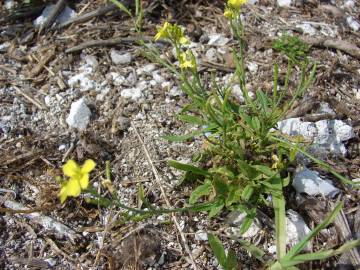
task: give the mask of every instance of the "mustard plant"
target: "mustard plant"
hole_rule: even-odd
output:
[[[179,78],[183,90],[190,99],[190,104],[184,107],[179,116],[180,120],[199,126],[198,131],[178,136],[164,136],[169,141],[180,141],[203,135],[205,139],[202,151],[194,156],[193,160],[197,165],[180,163],[173,160],[168,164],[186,172],[182,184],[191,184],[195,187],[189,198],[189,204],[193,205],[200,201],[210,202],[209,218],[213,217],[225,209],[232,211],[239,210],[248,214],[241,226],[241,232],[245,232],[255,217],[257,208],[262,205],[269,205],[267,198],[271,196],[271,205],[274,209],[276,234],[277,261],[269,265],[270,269],[289,269],[302,262],[328,257],[358,245],[359,241],[349,242],[336,251],[330,250],[305,255],[299,255],[308,241],[322,228],[326,227],[341,208],[340,203],[330,215],[331,216],[286,254],[286,225],[284,189],[291,182],[291,175],[287,170],[289,166],[294,164],[296,153],[301,152],[346,183],[351,182],[338,174],[329,166],[308,154],[303,148],[305,142],[299,138],[289,138],[279,133],[276,129],[277,122],[281,120],[293,105],[311,85],[315,76],[316,64],[310,63],[307,58],[308,46],[295,38],[282,39],[273,46],[288,57],[288,64],[284,84],[280,86],[278,82],[279,66],[274,64],[273,90],[267,93],[260,89],[247,89],[246,83],[244,27],[240,16],[243,0],[229,0],[226,5],[224,14],[228,19],[235,38],[238,42],[238,48],[232,52],[236,67],[233,81],[239,83],[244,102],[235,101],[231,85],[220,86],[213,80],[209,85],[200,77],[195,56],[187,46],[188,40],[180,26],[166,22],[159,30],[154,40],[164,39],[173,45],[178,63],[178,68],[162,57],[156,47],[143,44],[147,48],[146,55],[151,59],[165,66]],[[236,264],[231,253],[225,254],[223,247],[214,236],[210,235],[209,241],[218,260],[224,269],[234,269]],[[295,88],[291,90],[289,82],[296,65],[300,70],[299,79]],[[292,49],[291,44],[297,45]]]

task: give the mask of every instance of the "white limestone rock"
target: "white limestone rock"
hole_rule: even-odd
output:
[[[124,53],[121,52],[116,50],[111,50],[110,53],[110,57],[113,63],[117,65],[120,64],[118,65],[128,64],[132,61],[132,57],[131,53],[128,52]]]
[[[355,19],[351,16],[350,16],[346,18],[347,23],[352,30],[356,32],[360,30],[360,23]]]
[[[291,209],[287,211],[286,224],[287,239],[286,241],[288,245],[293,246],[300,242],[311,230],[310,229],[304,221],[302,217],[295,211]],[[311,247],[311,242],[309,242],[307,246],[306,245],[305,250],[309,250]]]
[[[123,97],[126,99],[131,99],[136,101],[142,98],[142,93],[141,89],[137,88],[130,88],[122,90],[121,95]]]
[[[85,130],[90,121],[91,112],[89,108],[87,106],[83,98],[82,98],[77,101],[72,103],[71,106],[70,112],[66,120],[67,123],[70,127],[79,129],[80,130]]]
[[[222,34],[210,34],[209,37],[208,45],[219,46],[224,46],[231,40],[227,38]]]

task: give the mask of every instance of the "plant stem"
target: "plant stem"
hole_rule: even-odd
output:
[[[275,220],[276,240],[277,258],[279,262],[286,254],[286,226],[285,205],[285,200],[282,193],[281,195],[272,193],[272,196],[273,204],[275,215]]]

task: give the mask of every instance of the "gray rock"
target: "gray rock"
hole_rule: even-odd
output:
[[[126,99],[138,100],[143,97],[141,89],[137,88],[129,88],[127,89],[122,90],[121,95],[123,97]]]
[[[296,172],[294,176],[293,182],[292,184],[295,189],[297,193],[305,193],[312,196],[319,195],[332,197],[339,193],[339,190],[333,186],[330,180],[326,179],[325,180],[320,177],[318,172],[309,169],[305,167]]]
[[[287,211],[286,224],[286,234],[287,232],[286,239],[287,245],[293,246],[300,242],[311,230],[310,229],[304,221],[302,217],[295,211],[291,209]],[[311,242],[309,242],[307,246],[306,245],[305,250],[309,250],[311,247]]]
[[[130,126],[130,119],[126,117],[120,116],[119,116],[117,120],[118,126],[118,130],[121,131],[126,131]]]
[[[91,112],[89,108],[87,106],[83,98],[82,98],[77,101],[72,103],[71,106],[70,112],[66,120],[67,123],[70,127],[79,129],[80,130],[85,130],[90,121]]]
[[[217,50],[214,48],[210,48],[210,49],[206,51],[205,56],[206,60],[210,62],[216,62],[217,60]]]
[[[86,55],[84,58],[87,65],[91,66],[94,70],[95,69],[98,67],[99,63],[96,57],[92,55]]]
[[[127,64],[131,62],[132,61],[132,57],[131,53],[128,52],[124,53],[121,52],[116,50],[111,50],[110,52],[110,56],[113,63],[118,65],[118,64],[122,65],[123,64]]]
[[[72,18],[76,16],[76,12],[67,6],[66,6],[62,12],[57,17],[55,21],[55,24],[60,24],[64,23]],[[56,5],[51,4],[51,5],[46,6],[41,15],[35,19],[33,23],[35,27],[39,27],[43,24],[45,23],[49,16],[55,6]]]
[[[202,241],[207,241],[208,239],[207,233],[203,231],[197,231],[195,234],[195,240]]]

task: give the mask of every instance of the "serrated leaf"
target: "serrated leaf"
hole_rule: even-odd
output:
[[[192,204],[196,203],[199,198],[203,196],[209,195],[212,190],[212,185],[210,180],[206,180],[204,184],[197,187],[191,194],[189,199],[189,203]]]

